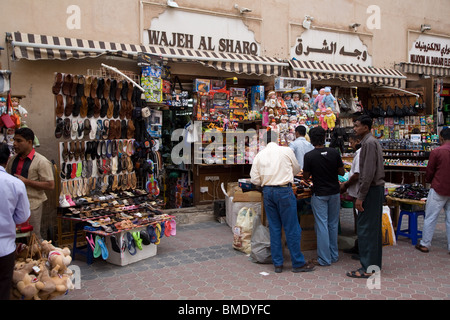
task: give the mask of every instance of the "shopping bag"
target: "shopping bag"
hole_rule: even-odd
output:
[[[237,250],[245,253],[250,255],[251,249],[251,238],[253,226],[253,221],[255,214],[254,208],[243,207],[239,212],[237,218],[236,224],[233,230],[233,248]]]
[[[261,214],[256,214],[254,218],[253,224],[253,228],[251,238],[251,251],[250,255],[249,260],[256,263],[268,264],[272,263],[271,251],[270,244],[270,233],[269,228],[263,225],[261,221]]]
[[[396,239],[394,231],[390,214],[390,208],[387,206],[383,206],[382,223],[382,245],[385,246],[389,246],[396,245]]]

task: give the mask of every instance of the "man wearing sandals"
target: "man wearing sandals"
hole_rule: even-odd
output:
[[[43,204],[47,199],[45,191],[54,189],[54,181],[52,163],[42,155],[36,152],[33,147],[34,133],[30,128],[20,128],[15,131],[14,142],[14,150],[16,155],[12,157],[8,163],[6,170],[17,177],[25,184],[30,205],[31,214],[30,219],[30,223],[33,227],[35,233],[39,240],[42,240],[41,231],[41,223]]]
[[[428,164],[426,170],[425,178],[427,183],[431,183],[431,187],[427,199],[426,205],[422,239],[415,247],[422,252],[429,252],[429,249],[436,225],[437,219],[442,209],[444,209],[446,217],[447,243],[449,254],[450,252],[450,128],[445,128],[440,132],[441,143],[441,147],[435,149],[431,152]]]
[[[347,273],[347,276],[357,278],[367,278],[371,276],[370,270],[375,267],[381,270],[382,262],[382,208],[384,200],[384,164],[381,146],[377,140],[371,133],[372,123],[372,118],[363,114],[354,123],[354,132],[361,137],[361,146],[359,158],[360,169],[359,176],[357,197],[355,202],[355,206],[358,212],[357,221],[357,230],[359,253],[362,268]]]

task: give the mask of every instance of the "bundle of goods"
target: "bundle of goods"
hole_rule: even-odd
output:
[[[397,198],[403,199],[418,200],[424,201],[427,198],[429,190],[423,187],[423,185],[416,183],[412,184],[407,184],[397,188],[395,190],[392,194],[392,197]]]
[[[68,290],[75,289],[72,280],[72,271],[68,268],[72,260],[69,249],[66,247],[62,249],[54,246],[48,241],[39,242],[33,233],[29,245],[19,244],[16,250],[16,261],[13,276],[13,287],[11,297],[12,299],[27,300],[50,300],[60,295],[67,294]]]

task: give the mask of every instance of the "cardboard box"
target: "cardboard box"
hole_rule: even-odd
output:
[[[105,237],[105,242],[109,255],[105,262],[120,266],[123,266],[146,259],[155,256],[157,253],[157,245],[152,243],[148,245],[142,245],[142,251],[136,247],[136,254],[132,255],[126,250],[122,253],[115,252],[112,248],[111,241],[111,236]],[[126,231],[116,234],[116,238],[120,238],[122,234],[126,239]],[[140,231],[138,229],[133,229],[128,232]]]
[[[193,91],[196,92],[208,93],[210,90],[210,88],[211,84],[209,79],[195,79],[194,82]]]
[[[262,193],[258,191],[249,191],[244,193],[240,187],[239,189],[235,191],[233,199],[233,202],[261,202],[262,200]]]
[[[303,251],[316,250],[317,248],[317,237],[314,230],[307,230],[303,231],[303,229],[301,235],[301,240],[300,244],[302,253]]]

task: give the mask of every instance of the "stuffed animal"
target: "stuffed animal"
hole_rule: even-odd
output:
[[[37,266],[38,262],[34,260],[28,260],[25,262],[20,262],[16,263],[13,273],[13,293],[17,298],[26,300],[30,300],[34,298],[35,300],[39,300],[38,291],[39,291],[38,287],[42,286],[42,282],[39,281],[32,273],[33,267]]]
[[[47,257],[52,269],[59,265],[60,272],[63,273],[67,271],[67,266],[71,263],[72,259],[70,253],[70,249],[66,247],[62,249],[53,246],[50,241],[44,240],[41,244],[42,252],[43,256]]]
[[[55,285],[55,289],[57,289],[51,294],[50,294],[48,298],[51,299],[55,297],[63,294],[68,290],[70,290],[74,288],[74,286],[70,278],[67,274],[60,274],[59,266],[54,267],[50,272],[50,276],[51,282],[52,280]]]
[[[37,261],[33,260],[27,260],[26,262],[24,261],[16,262],[13,273],[13,284],[15,285],[20,281],[24,280],[25,275],[29,274],[33,271],[33,267],[37,265]]]
[[[56,288],[56,284],[55,283],[51,278],[49,274],[49,271],[45,264],[45,262],[41,262],[39,266],[40,269],[38,277],[39,282],[35,285],[39,291],[38,295],[41,300],[47,300],[51,294],[55,292]]]

